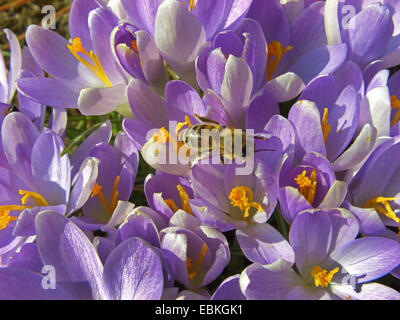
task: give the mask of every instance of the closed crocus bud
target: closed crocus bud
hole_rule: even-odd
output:
[[[151,35],[145,31],[141,30],[140,31],[134,26],[128,23],[123,23],[114,29],[111,36],[114,53],[122,67],[131,75],[135,78],[147,82],[156,88],[161,90],[169,78],[165,69],[162,58],[157,48]]]

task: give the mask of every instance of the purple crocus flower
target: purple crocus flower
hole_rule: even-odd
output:
[[[329,45],[337,45],[344,42],[348,48],[347,59],[353,61],[359,65],[365,74],[369,75],[374,74],[381,69],[393,67],[400,63],[399,39],[398,35],[400,31],[399,15],[400,9],[397,1],[388,0],[383,2],[367,0],[359,1],[348,0],[344,1],[327,1],[325,13],[326,29],[327,40]],[[348,11],[343,10],[344,6],[351,6],[353,15],[349,16]],[[367,76],[367,84],[372,77]]]
[[[273,212],[277,203],[277,185],[275,176],[263,161],[256,161],[254,168],[251,174],[245,175],[236,175],[237,165],[233,164],[222,165],[210,164],[196,164],[192,170],[192,186],[195,194],[195,198],[189,202],[194,214],[205,224],[214,227],[223,232],[239,228],[243,228],[253,223],[264,223],[269,219]]]
[[[139,30],[134,26],[128,23],[125,23],[116,27],[111,35],[111,39],[114,53],[119,62],[126,71],[133,77],[148,83],[152,86],[159,92],[163,94],[165,84],[168,80],[168,75],[162,59],[151,35],[143,30]]]
[[[97,174],[97,160],[93,158],[88,158],[82,163],[79,173],[72,182],[69,155],[60,156],[64,146],[60,137],[47,128],[40,132],[27,116],[19,112],[14,112],[5,117],[2,127],[2,137],[7,166],[0,168],[2,171],[0,187],[1,200],[0,205],[0,220],[1,246],[2,264],[8,262],[5,253],[9,254],[31,236],[35,234],[33,222],[38,210],[43,207],[57,207],[58,214],[69,214],[79,209],[88,200],[94,181],[90,178]]]
[[[188,179],[175,175],[168,174],[158,170],[155,175],[147,175],[144,185],[144,190],[149,207],[157,211],[168,225],[172,216],[180,209],[181,209],[189,213],[193,213],[189,204],[189,200],[194,198],[193,190]]]
[[[117,109],[122,114],[130,115],[129,109],[126,108],[126,88],[131,77],[118,63],[114,57],[110,43],[110,36],[112,31],[119,23],[118,18],[112,13],[110,9],[100,5],[94,0],[87,1],[77,0],[72,3],[69,23],[72,40],[69,42],[54,32],[37,26],[31,26],[27,28],[26,39],[30,50],[38,65],[53,77],[51,78],[27,79],[20,79],[17,85],[20,92],[35,101],[61,109],[78,107],[83,114],[99,115],[108,113]]]
[[[93,178],[93,182],[90,196],[86,203],[82,205],[82,216],[73,218],[75,223],[83,229],[88,230],[106,229],[114,226],[120,224],[123,219],[130,211],[130,206],[124,202],[128,201],[133,189],[139,163],[138,152],[126,135],[121,132],[116,137],[114,143],[114,147],[112,147],[106,142],[96,144],[91,150],[88,157],[97,159],[98,163],[97,175]]]
[[[376,124],[364,120],[365,105],[371,105],[373,109],[377,103],[374,97],[378,97],[382,90],[377,88],[375,91],[369,88],[365,97],[364,83],[361,71],[353,62],[347,62],[333,75],[323,75],[310,82],[301,95],[298,102],[293,105],[289,113],[288,119],[292,122],[296,130],[297,142],[295,146],[296,157],[300,159],[308,152],[316,152],[326,157],[332,163],[332,168],[336,171],[343,171],[356,167],[374,148],[378,133]]]
[[[257,20],[260,24],[263,30],[268,46],[268,56],[267,79],[275,79],[271,86],[275,90],[281,87],[289,86],[290,82],[294,80],[292,73],[296,75],[306,84],[318,75],[329,74],[337,70],[345,60],[347,50],[346,45],[340,43],[332,45],[326,42],[326,38],[324,24],[324,13],[325,3],[318,1],[311,4],[306,4],[305,8],[299,12],[295,18],[289,22],[284,8],[278,0],[254,0],[246,17]]]
[[[162,230],[160,234],[161,238],[161,248],[166,251],[165,256],[172,265],[175,271],[175,276],[176,280],[190,290],[198,289],[210,283],[218,277],[227,265],[230,259],[229,245],[224,235],[215,229],[202,225],[198,219],[182,210],[178,210],[172,218],[170,222],[170,226]]]
[[[5,64],[2,55],[0,58],[0,101],[2,104],[0,108],[0,124],[5,115],[10,111],[18,111],[22,112],[32,120],[38,128],[41,128],[44,118],[44,107],[18,93],[18,100],[19,104],[18,108],[10,108],[16,89],[16,80],[22,78],[43,77],[42,71],[32,57],[31,53],[27,47],[21,48],[18,40],[14,33],[8,29],[4,30],[9,41],[10,49],[10,68],[7,75]]]
[[[290,155],[286,154],[283,158],[281,165],[279,184],[279,200],[283,216],[288,223],[291,223],[298,213],[304,210],[314,208],[328,209],[340,207],[347,193],[347,187],[345,183],[335,179],[335,174],[328,160],[320,154],[316,153],[307,153],[299,164],[292,168]]]
[[[192,182],[195,198],[189,201],[191,209],[196,216],[205,224],[224,232],[231,230],[236,230],[236,236],[239,244],[245,256],[251,261],[262,263],[271,263],[279,259],[293,261],[293,256],[290,251],[285,250],[289,245],[276,229],[265,222],[271,217],[277,203],[277,181],[275,176],[264,162],[256,160],[254,171],[247,175],[236,175],[236,165],[194,165],[192,172]],[[277,246],[280,250],[274,250]]]
[[[37,246],[40,257],[44,265],[52,265],[55,269],[56,283],[61,282],[73,283],[80,282],[87,282],[90,286],[93,299],[131,300],[129,299],[152,300],[160,299],[163,289],[163,278],[162,265],[158,253],[146,242],[138,238],[130,238],[122,242],[111,252],[103,265],[93,245],[84,233],[72,222],[63,216],[49,212],[43,212],[37,216],[35,224],[37,231]],[[25,283],[21,281],[15,281],[14,286],[7,288],[5,292],[14,292]],[[39,293],[45,289],[38,283],[30,289]]]
[[[276,93],[291,97],[282,100],[288,100],[298,95],[304,87],[302,83],[297,88],[294,80],[292,85],[282,86],[282,90],[272,90],[268,85],[264,86],[266,74],[266,69],[259,67],[267,63],[266,42],[261,28],[257,22],[251,19],[244,19],[235,31],[226,31],[217,35],[211,44],[202,50],[196,62],[197,80],[207,99],[214,114],[218,115],[218,120],[229,126],[245,129],[246,113],[249,109],[256,108],[261,111],[260,104],[264,106],[263,111],[271,115],[280,113],[276,100],[282,101],[281,96],[277,97]],[[293,93],[283,92],[287,89]]]
[[[400,228],[399,207],[399,191],[398,168],[399,162],[398,155],[400,144],[399,136],[389,139],[374,150],[365,162],[361,168],[349,182],[349,192],[346,199],[345,205],[359,220],[361,233],[365,235],[384,235],[388,233],[386,226]]]
[[[400,263],[400,245],[395,241],[381,237],[371,237],[355,239],[358,233],[358,223],[348,211],[342,210],[306,210],[299,214],[295,219],[291,227],[289,238],[295,256],[296,272],[291,268],[293,264],[280,260],[268,265],[252,264],[243,271],[240,277],[240,286],[244,295],[249,299],[282,299],[297,300],[320,299],[354,299],[359,300],[368,299],[400,299],[400,294],[393,289],[372,281],[385,275]]]
[[[100,237],[98,236],[93,239],[94,244],[102,262],[105,263],[114,248],[118,246],[126,240],[135,237],[145,241],[152,246],[154,250],[158,252],[163,266],[164,280],[164,286],[169,292],[165,292],[165,295],[172,294],[173,296],[173,288],[175,271],[172,264],[168,261],[167,256],[168,253],[160,247],[160,231],[166,228],[167,224],[157,212],[147,207],[138,207],[133,209],[134,204],[124,203],[125,217],[120,214],[119,221],[116,221],[115,225],[118,224],[118,228],[101,228],[107,232],[107,237]],[[115,209],[121,211],[123,209]],[[116,220],[114,217],[112,219]]]
[[[173,69],[182,79],[195,86],[194,62],[202,46],[218,32],[227,29],[233,28],[244,18],[252,1],[246,0],[235,1],[231,0],[222,0],[217,2],[210,0],[190,0],[179,1],[173,0],[163,1],[159,0],[155,1],[150,1],[121,1],[132,24],[154,36],[155,42],[163,57]]]

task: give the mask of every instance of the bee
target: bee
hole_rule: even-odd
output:
[[[221,163],[225,164],[226,161],[232,161],[236,159],[245,160],[254,153],[254,139],[260,139],[267,140],[267,138],[261,136],[249,135],[244,131],[239,129],[222,125],[218,122],[195,114],[195,117],[203,123],[191,125],[189,118],[187,116],[185,124],[189,127],[179,132],[180,127],[177,128],[177,135],[186,147],[190,149],[191,153],[191,157],[194,156],[194,161],[203,159],[216,154],[220,156]],[[268,149],[256,150],[259,151],[273,151]]]

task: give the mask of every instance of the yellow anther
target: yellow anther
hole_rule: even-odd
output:
[[[380,197],[373,198],[369,200],[365,203],[364,208],[374,208],[377,212],[382,214],[386,216],[394,221],[399,224],[399,238],[400,236],[400,219],[395,213],[392,209],[389,203],[389,202],[397,200],[397,198],[393,197],[384,197],[380,196]]]
[[[249,212],[252,207],[258,210],[259,211],[263,211],[262,205],[257,202],[253,201],[253,194],[250,188],[249,188],[245,186],[237,186],[231,190],[230,194],[228,198],[231,202],[231,203],[234,207],[238,207],[240,210],[244,212],[244,218],[250,217],[249,216],[250,212]]]
[[[25,206],[28,200],[28,199],[32,198],[36,206],[49,206],[48,202],[45,200],[43,196],[35,192],[32,192],[24,190],[19,190],[19,194],[24,196],[21,199],[21,204]]]
[[[192,12],[195,6],[195,0],[190,0],[190,11]]]
[[[27,205],[28,200],[31,198],[36,206],[40,206],[42,207],[49,206],[48,202],[47,202],[43,196],[38,193],[24,190],[19,190],[19,194],[24,196],[21,199],[21,205],[6,205],[0,206],[0,230],[4,229],[10,222],[18,219],[15,217],[9,216],[9,212],[14,211],[21,211],[27,209],[31,209],[35,206]]]
[[[101,186],[96,182],[93,187],[92,189],[91,198],[97,196],[99,200],[103,206],[105,210],[109,215],[111,217],[117,205],[118,201],[119,192],[118,191],[118,187],[120,179],[120,176],[117,176],[114,181],[109,204],[102,191],[102,186]]]
[[[317,182],[316,181],[316,170],[314,169],[310,176],[311,177],[307,177],[307,173],[306,170],[305,170],[294,179],[298,186],[299,193],[300,192],[312,206],[315,198]]]
[[[331,126],[332,125],[328,124],[328,108],[325,108],[324,111],[322,121],[322,128],[325,145],[327,143],[327,139],[329,134],[331,130]]]
[[[184,188],[180,185],[177,185],[177,190],[178,190],[182,205],[182,209],[188,213],[192,215],[194,215],[190,206],[189,201],[190,200],[188,195]]]
[[[169,138],[170,136],[168,131],[163,127],[159,129],[159,131],[154,133],[152,137],[152,139],[156,142],[163,144],[164,144],[169,142]]]
[[[107,87],[112,87],[112,84],[108,78],[99,60],[92,50],[89,53],[82,45],[80,37],[76,37],[72,40],[72,44],[67,44],[67,47],[77,60],[83,64],[93,72],[98,78],[104,82]],[[79,53],[85,55],[90,61],[90,62],[84,58],[79,55]]]
[[[180,122],[177,124],[176,131],[176,137],[179,138],[179,133],[182,128],[186,125],[190,128],[192,127],[192,124],[189,117],[186,115],[185,117],[185,121],[184,122]]]
[[[131,41],[131,46],[135,53],[138,54],[139,52],[139,50],[137,46],[137,41],[136,39]]]
[[[289,51],[293,49],[293,47],[292,46],[288,46],[284,49],[282,44],[281,43],[277,41],[273,41],[272,43],[267,45],[267,50],[268,54],[267,61],[267,81],[270,81],[273,77],[273,75],[279,64],[284,55]]]
[[[400,118],[400,99],[398,99],[396,95],[392,95],[391,98],[391,109],[392,111],[397,109],[396,113],[394,115],[391,120],[391,127],[393,127],[399,122]]]
[[[178,211],[179,209],[174,200],[172,199],[168,199],[164,200],[164,201],[167,205],[174,213]]]
[[[10,222],[14,221],[18,218],[17,217],[13,217],[9,215],[9,212],[13,210],[13,209],[10,210],[0,209],[0,230],[2,230],[6,228]]]
[[[192,262],[191,258],[187,257],[186,262],[188,273],[188,275],[189,279],[193,279],[198,275],[200,268],[202,262],[205,256],[208,246],[205,244],[203,244],[200,254],[198,258],[193,265]]]
[[[319,266],[314,266],[311,271],[311,275],[314,279],[314,283],[316,287],[327,287],[328,285],[332,280],[334,276],[339,270],[339,268],[337,267],[329,272],[325,269],[323,269]]]

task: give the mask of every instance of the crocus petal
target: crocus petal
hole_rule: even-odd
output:
[[[359,163],[371,152],[375,145],[377,136],[377,132],[376,128],[369,124],[366,124],[361,131],[355,140],[345,152],[337,158],[332,165],[332,169],[336,171],[344,171],[356,166]]]
[[[78,107],[82,114],[87,115],[102,115],[107,114],[115,110],[125,104],[127,104],[127,94],[126,96],[127,84],[119,84],[111,87],[101,88],[88,88],[81,90],[78,101]]]
[[[299,270],[302,274],[307,270],[311,270],[315,265],[319,265],[328,256],[332,238],[332,225],[328,213],[313,211],[315,212],[306,210],[299,214],[294,220],[291,227],[289,235],[289,239],[296,256],[296,264]]]
[[[157,12],[159,6],[164,0],[155,0],[149,1],[137,0],[131,1],[133,0],[121,0],[122,4],[129,18],[133,23],[136,26],[140,29],[143,29],[147,31],[151,34],[155,33],[154,32],[154,28],[155,20]]]
[[[223,23],[222,21],[221,28],[224,29],[235,29],[235,28],[239,22],[240,23],[241,19],[245,17],[250,7],[252,1],[250,0],[227,0],[226,2]]]
[[[293,105],[289,113],[288,118],[293,124],[296,129],[299,141],[296,152],[299,156],[300,159],[304,153],[311,152],[317,152],[325,156],[326,156],[326,152],[321,125],[321,116],[314,102],[306,100],[301,100]]]
[[[381,284],[375,283],[368,283],[362,285],[361,290],[358,294],[358,297],[362,300],[400,300],[400,293],[397,291],[387,286]]]
[[[133,238],[125,241],[113,250],[109,256],[104,266],[104,282],[109,292],[111,300],[156,300],[160,299],[163,289],[163,277],[161,261],[157,253],[147,244],[143,241],[137,238]]]
[[[221,86],[224,78],[227,59],[222,51],[220,47],[219,48],[212,50],[209,54],[207,58],[206,65],[206,71],[205,73],[208,81],[207,85],[202,85],[205,90],[210,88],[219,94],[221,91]],[[198,64],[199,68],[200,67],[199,63],[201,62],[199,57]]]
[[[19,76],[21,70],[22,56],[21,48],[18,40],[14,33],[10,29],[5,29],[4,32],[5,32],[10,45],[10,52],[11,50],[10,59],[10,67],[9,78],[8,89],[7,102],[11,102],[13,96],[15,92],[16,87],[15,83]]]
[[[303,90],[305,86],[304,82],[299,76],[292,72],[288,72],[273,79],[266,84],[265,87],[272,92],[278,102],[285,102],[290,100],[294,98],[300,94]]]
[[[282,259],[290,263],[294,263],[294,252],[285,238],[274,228],[268,224],[253,224],[236,231],[237,239],[242,250],[245,255],[250,261],[259,263],[264,265],[272,263],[280,259]]]
[[[271,43],[274,41],[279,41],[285,49],[289,43],[289,25],[287,16],[283,7],[279,1],[273,1],[264,0],[260,1],[253,1],[248,13],[247,17],[257,20],[260,23],[266,37],[267,43]]]
[[[132,112],[136,120],[138,120],[149,126],[151,128],[159,128],[166,125],[166,120],[168,117],[164,104],[163,100],[142,81],[137,79],[133,79],[130,83],[128,87],[128,97]]]
[[[76,37],[80,38],[83,46],[89,50],[93,48],[88,21],[89,13],[100,6],[96,0],[77,0],[72,3],[69,14],[69,19],[68,23],[69,27],[69,32],[72,39]]]
[[[75,176],[82,164],[84,160],[89,154],[95,145],[103,143],[108,143],[111,138],[111,122],[107,120],[97,129],[87,137],[73,153],[70,158],[71,165],[72,169],[72,177],[76,177]]]
[[[374,208],[360,208],[356,206],[353,206],[347,201],[344,202],[344,207],[354,214],[358,221],[359,221],[360,229],[361,234],[374,236],[379,235],[384,235],[386,231],[386,228],[382,221],[377,212]]]
[[[125,240],[132,237],[137,237],[142,239],[146,241],[150,244],[156,247],[160,247],[160,241],[158,233],[157,228],[151,218],[142,213],[139,211],[129,215],[127,223],[125,223],[118,229],[118,233],[116,239],[116,245],[118,245]]]
[[[188,115],[193,115],[195,114],[202,115],[205,113],[206,109],[198,93],[189,85],[183,81],[175,80],[177,81],[169,81],[165,88],[165,100],[168,111],[172,108],[177,109],[182,111]]]
[[[199,21],[183,6],[178,2],[174,0],[166,0],[159,6],[155,22],[154,37],[156,44],[162,54],[166,60],[173,68],[177,72],[183,76],[193,76],[194,66],[194,62],[201,48],[206,42],[206,35],[203,27]]]
[[[156,88],[159,88],[160,91],[168,80],[168,75],[164,66],[163,60],[153,39],[150,34],[142,30],[135,32],[137,40],[137,44],[140,55],[141,68],[146,79],[150,84]]]
[[[43,281],[46,280],[43,276],[35,272],[11,268],[2,268],[0,271],[0,300],[73,300],[77,298],[72,296],[68,292],[62,289],[62,287],[58,286],[54,289],[43,289]]]
[[[33,145],[36,139],[39,135],[38,129],[32,123],[29,118],[18,112],[14,112],[6,116],[7,117],[3,120],[2,129],[2,138],[4,151],[9,164],[13,169],[13,170],[23,181],[27,182],[32,181],[32,175],[30,166],[32,150]]]
[[[361,238],[338,247],[331,253],[330,258],[340,264],[350,275],[357,277],[357,283],[363,283],[368,282],[383,276],[388,273],[398,265],[400,261],[400,246],[396,241],[381,237],[369,237],[365,238]]]
[[[296,188],[289,186],[280,188],[279,193],[279,198],[283,216],[286,221],[291,224],[296,215],[302,211],[307,209],[311,209],[313,207],[309,203],[300,192]]]
[[[252,264],[243,271],[240,276],[240,286],[243,293],[248,299],[255,300],[277,300],[282,299],[294,288],[298,285],[300,278],[292,269],[286,266],[282,267],[278,265],[262,266],[258,264]]]
[[[255,20],[246,18],[242,22],[238,27],[235,34],[241,35],[244,40],[244,43],[241,55],[246,61],[249,65],[252,71],[254,79],[253,84],[253,92],[259,89],[265,81],[266,69],[259,66],[265,66],[267,62],[267,42],[264,35],[263,31],[259,23]],[[270,10],[266,11],[270,13]]]
[[[346,183],[339,181],[335,181],[335,182],[328,191],[325,197],[319,206],[319,208],[323,209],[324,208],[331,208],[340,207],[347,193],[347,187]]]
[[[79,61],[72,55],[67,46],[67,40],[51,30],[45,29],[35,25],[28,26],[26,33],[26,39],[32,55],[40,67],[55,77],[63,79],[74,80],[82,76],[91,82],[95,83],[99,83],[99,79],[86,67],[79,63]]]
[[[352,61],[347,60],[343,64],[334,74],[335,79],[338,87],[338,92],[340,92],[349,85],[352,85],[356,90],[360,96],[360,97],[364,97],[365,87],[365,82],[363,77],[363,73],[358,65]]]
[[[56,108],[76,108],[78,104],[79,91],[77,91],[69,86],[65,83],[63,81],[51,78],[45,78],[37,79],[28,77],[30,78],[22,78],[18,80],[17,85],[19,92],[31,99],[39,103],[52,106]]]
[[[368,92],[366,96],[368,100],[369,104],[370,112],[371,116],[372,124],[377,130],[377,136],[389,136],[390,125],[391,105],[390,100],[389,91],[387,87],[378,87]]]
[[[44,212],[36,217],[37,243],[39,252],[44,264],[55,266],[58,281],[88,281],[92,289],[94,298],[103,298],[107,296],[102,287],[102,280],[103,266],[92,244],[83,232],[71,222],[61,215],[50,212]]]
[[[93,187],[96,181],[98,174],[98,168],[99,160],[96,158],[87,158],[82,164],[77,175],[76,181],[74,181],[73,187],[70,194],[70,198],[68,204],[68,214],[75,212],[83,206],[89,198],[92,192]]]
[[[319,75],[325,74],[329,74],[335,72],[342,64],[346,60],[347,49],[346,45],[342,44],[338,45],[329,45],[316,48],[310,51],[305,55],[293,64],[290,69],[292,71],[301,77],[305,83],[307,83],[314,78]]]
[[[223,17],[225,6],[225,0],[218,1],[218,2],[211,0],[198,0],[192,12],[202,24],[204,27],[207,39],[210,39],[214,35],[218,28],[220,24]]]
[[[113,30],[118,24],[118,19],[111,11],[106,8],[98,8],[89,12],[89,16],[88,20],[90,33],[93,44],[93,50],[98,58],[103,69],[109,79],[113,84],[126,83],[129,75],[121,68],[117,60],[114,58],[111,46],[110,37]]]
[[[322,114],[324,108],[328,108],[334,104],[339,94],[337,83],[332,75],[322,75],[317,77],[308,84],[300,96],[299,100],[308,100],[314,102]]]
[[[364,9],[350,20],[348,24],[355,26],[354,28],[347,28],[343,30],[343,40],[347,43],[349,52],[348,58],[364,67],[366,63],[379,56],[384,50],[392,36],[394,27],[391,14],[388,8],[384,6],[381,3],[372,4]]]
[[[211,298],[211,300],[246,300],[246,298],[241,291],[239,283],[239,279],[240,275],[237,275],[229,277],[222,282],[216,290]]]
[[[50,211],[56,214],[64,215],[66,212],[66,205],[58,205],[60,206],[36,207],[30,209],[25,209],[19,214],[18,219],[14,228],[13,235],[17,237],[25,237],[32,236],[36,234],[35,223],[36,216],[43,211]]]
[[[49,131],[41,134],[36,141],[32,149],[32,173],[38,189],[38,192],[43,195],[49,204],[60,204],[67,203],[69,196],[69,191],[71,183],[70,168],[70,164],[68,155],[60,156],[64,146],[60,138],[53,133]]]
[[[8,266],[15,268],[27,270],[39,273],[41,273],[43,266],[36,244],[32,243],[25,243],[21,248],[19,252],[15,254],[9,262]]]
[[[371,80],[369,83],[366,91],[368,92],[375,88],[380,87],[387,86],[390,74],[389,70],[385,69],[380,71],[371,79]]]
[[[300,58],[313,49],[326,45],[326,37],[324,23],[324,3],[317,2],[302,11],[292,22],[290,26],[290,45],[294,48],[286,53],[282,59],[275,73],[279,74],[286,70]]]
[[[238,227],[244,227],[247,223],[243,221],[241,223],[234,221],[227,216],[227,214],[218,208],[200,199],[195,199],[190,201],[190,205],[193,212],[199,220],[201,220],[205,225],[213,227],[222,232],[224,232],[236,229]]]
[[[242,59],[230,55],[227,62],[226,66],[224,79],[221,86],[221,96],[228,102],[225,107],[230,117],[238,128],[243,128],[245,124],[245,114],[250,100],[253,84],[253,77],[250,69],[247,63]]]
[[[273,95],[269,90],[263,89],[253,98],[248,109],[246,117],[246,129],[254,129],[255,133],[263,132],[267,124],[272,117],[279,114],[279,108],[278,104]]]

